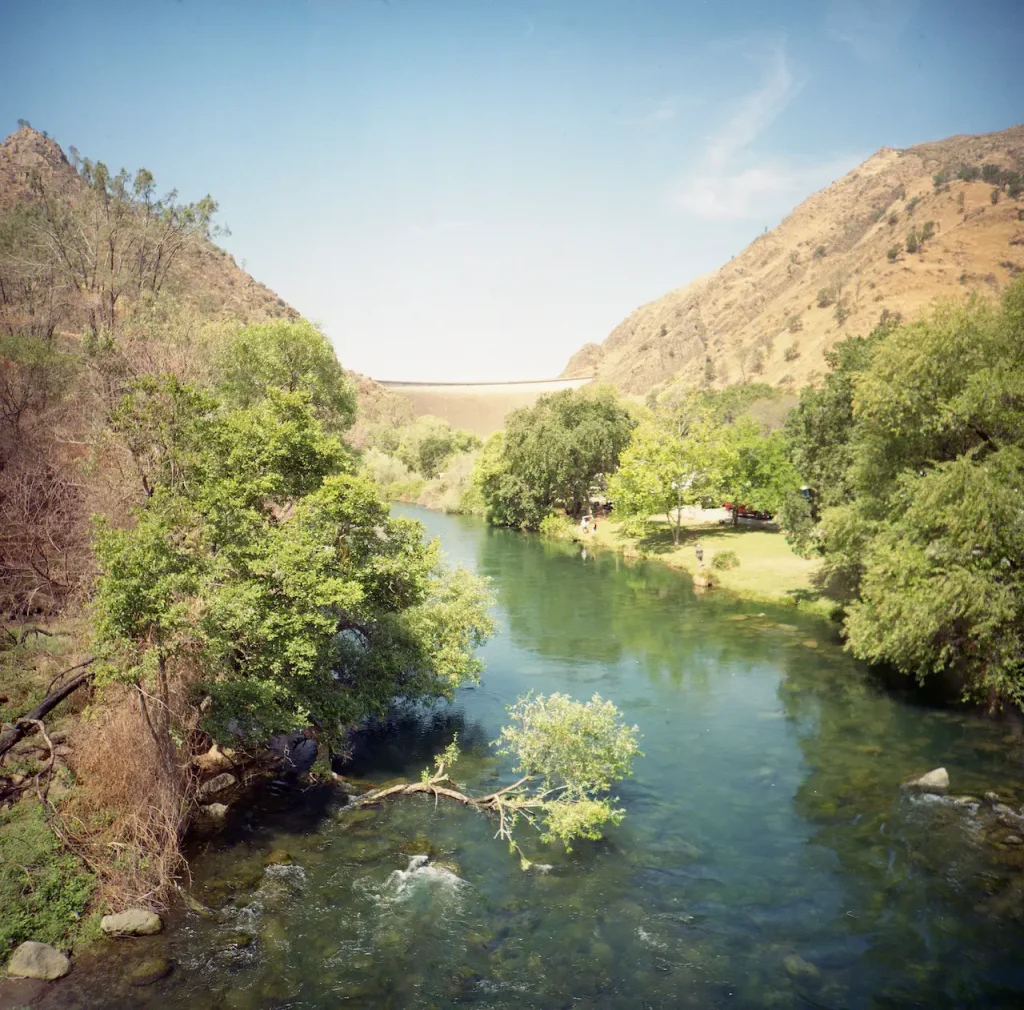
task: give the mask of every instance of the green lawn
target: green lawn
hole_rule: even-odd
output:
[[[691,521],[682,527],[678,546],[673,544],[671,531],[664,517],[652,517],[648,524],[648,532],[642,537],[628,536],[616,521],[598,521],[598,532],[587,535],[589,542],[598,547],[607,546],[622,550],[627,556],[653,557],[673,567],[692,573],[699,569],[694,547],[699,541],[704,551],[703,561],[716,586],[748,598],[792,604],[831,617],[843,600],[842,594],[823,584],[820,560],[802,558],[793,552],[782,533],[742,524],[735,526]],[[739,562],[736,567],[718,570],[712,564],[716,553],[733,551]]]

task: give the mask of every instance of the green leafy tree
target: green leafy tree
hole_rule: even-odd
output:
[[[338,361],[328,340],[315,326],[304,320],[293,322],[277,320],[243,328],[229,340],[219,356],[221,393],[228,402],[244,407],[256,403],[272,390],[307,393],[314,410],[326,428],[337,433],[348,428],[355,418],[355,390]]]
[[[136,461],[148,492],[129,528],[100,527],[95,548],[101,571],[95,590],[96,633],[105,658],[101,676],[134,686],[157,744],[173,756],[175,732],[169,699],[177,684],[204,701],[203,725],[216,739],[255,744],[278,732],[314,725],[335,738],[355,721],[385,710],[396,696],[424,699],[450,697],[459,684],[479,672],[473,649],[490,631],[484,585],[462,570],[449,571],[440,563],[436,543],[424,544],[420,524],[392,518],[370,483],[350,473],[347,451],[317,420],[308,390],[285,392],[269,386],[263,399],[249,406],[230,408],[171,379],[141,382],[113,416],[113,426]]]
[[[562,843],[568,852],[578,839],[601,839],[606,826],[620,823],[625,813],[609,793],[616,783],[632,774],[632,761],[641,754],[637,743],[638,727],[625,725],[616,706],[596,694],[585,704],[558,693],[547,696],[526,695],[508,709],[512,723],[504,727],[494,745],[498,754],[512,759],[519,780],[484,797],[472,797],[458,790],[450,772],[460,757],[456,739],[436,758],[434,768],[423,771],[420,782],[395,784],[364,795],[352,805],[375,804],[388,797],[420,794],[449,799],[486,812],[498,821],[497,837],[507,841],[512,852],[519,854],[524,870],[531,866],[516,838],[516,828],[524,822],[538,831],[543,844]]]
[[[939,307],[927,319],[885,333],[852,383],[852,419],[847,417],[848,434],[833,443],[836,470],[844,455],[849,464],[836,484],[843,491],[834,505],[822,511],[821,542],[827,566],[849,578],[859,592],[845,623],[849,649],[862,658],[890,664],[921,681],[941,670],[958,675],[967,694],[993,703],[1024,700],[1024,657],[1017,631],[1022,625],[1020,495],[1024,425],[1024,282],[1017,280],[1007,291],[999,310],[979,300]]]
[[[481,440],[470,432],[454,428],[444,419],[430,415],[423,415],[397,432],[397,444],[394,451],[396,456],[409,468],[428,478],[436,477],[451,456],[480,448]]]
[[[482,457],[481,465],[487,468],[479,483],[492,524],[537,528],[541,519],[557,506],[575,516],[588,501],[593,488],[617,468],[620,453],[628,442],[635,422],[610,388],[566,390],[540,398],[532,408],[519,409],[508,416],[497,459]]]
[[[643,523],[650,515],[666,514],[674,541],[678,545],[682,522],[682,507],[697,504],[718,491],[718,476],[713,466],[716,423],[705,409],[686,425],[684,434],[676,423],[664,415],[638,425],[620,459],[619,469],[609,482],[609,494],[615,501],[616,514],[627,518],[636,517]]]

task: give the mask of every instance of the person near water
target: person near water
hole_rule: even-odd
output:
[[[702,545],[699,541],[695,547],[695,553],[700,567],[703,567],[703,549]]]

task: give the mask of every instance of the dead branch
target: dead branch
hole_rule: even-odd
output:
[[[85,670],[58,690],[48,694],[32,711],[15,719],[12,726],[0,734],[0,759],[26,735],[38,728],[43,718],[59,704],[85,683],[89,682],[93,675],[91,671]],[[89,666],[95,659],[91,658],[78,666],[79,668]]]

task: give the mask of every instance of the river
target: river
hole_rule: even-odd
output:
[[[501,631],[482,649],[486,668],[479,686],[461,691],[454,706],[397,717],[388,729],[358,742],[350,774],[378,782],[400,775],[416,777],[457,731],[466,754],[454,774],[466,791],[489,791],[511,773],[486,755],[510,703],[527,691],[610,698],[641,731],[644,755],[618,793],[628,816],[603,842],[582,844],[569,855],[526,835],[523,848],[538,865],[525,873],[479,813],[420,798],[400,799],[379,810],[346,812],[334,788],[266,789],[220,839],[193,854],[194,896],[218,911],[216,919],[180,914],[160,937],[109,944],[95,956],[101,975],[84,963],[53,993],[63,1006],[254,1010],[258,1008],[408,1007],[413,1008],[771,1008],[1019,1007],[1024,1005],[1024,846],[991,844],[974,809],[906,793],[900,782],[942,764],[950,770],[953,793],[1024,799],[1021,743],[1005,725],[896,698],[844,652],[832,627],[797,611],[693,592],[686,577],[655,563],[626,564],[614,554],[584,557],[579,547],[487,528],[478,521],[399,505],[396,512],[420,518],[451,559],[493,578]],[[171,976],[145,989],[130,989],[123,978],[141,956],[168,955],[177,966]],[[271,850],[287,850],[294,863],[264,867]]]

